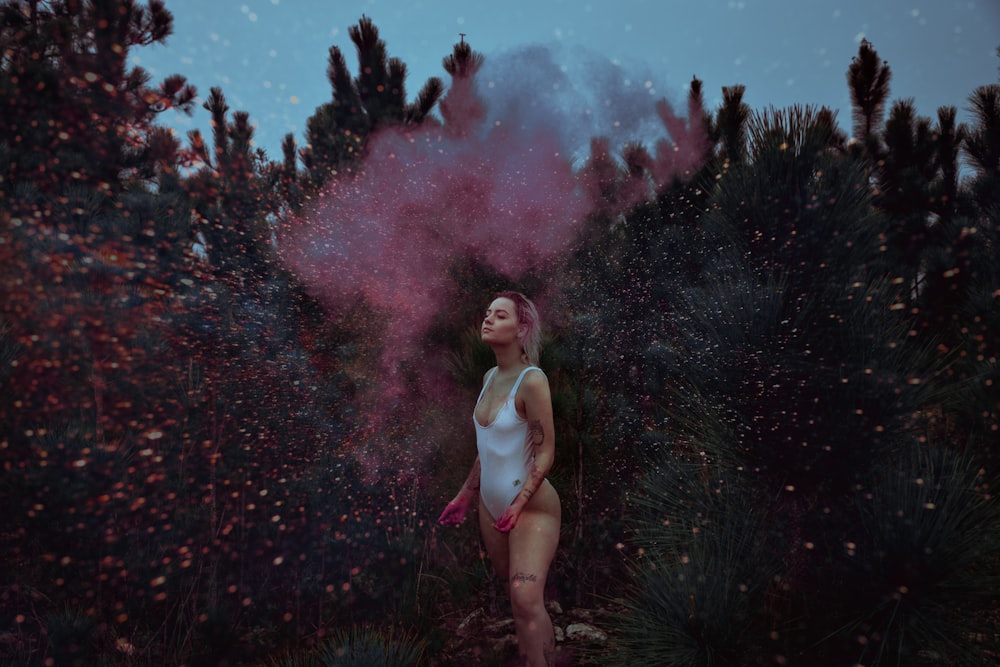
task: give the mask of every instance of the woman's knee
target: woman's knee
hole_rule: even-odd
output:
[[[544,599],[543,590],[544,582],[527,582],[519,581],[516,576],[509,583],[510,598],[513,614],[517,617],[524,617],[529,618],[544,610]]]

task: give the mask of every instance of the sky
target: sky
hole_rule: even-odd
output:
[[[176,21],[166,44],[132,50],[131,59],[159,80],[173,73],[185,75],[204,100],[213,86],[221,87],[232,110],[246,110],[256,128],[255,142],[273,159],[280,159],[282,138],[291,132],[301,146],[308,117],[332,96],[326,72],[329,47],[338,45],[356,74],[355,50],[347,32],[364,14],[374,21],[391,57],[400,57],[408,67],[407,96],[411,101],[429,76],[450,81],[440,62],[462,38],[487,58],[477,81],[494,108],[511,96],[534,95],[548,112],[567,106],[588,106],[588,124],[572,123],[566,128],[582,146],[596,133],[620,142],[643,138],[645,119],[653,118],[655,101],[664,98],[682,110],[691,77],[703,80],[706,106],[711,110],[720,103],[722,86],[745,84],[745,100],[754,110],[798,104],[821,105],[837,110],[840,126],[849,133],[851,122],[846,72],[862,38],[867,38],[892,69],[891,99],[913,98],[921,115],[934,117],[940,105],[958,106],[960,120],[969,120],[967,98],[977,86],[1000,82],[1000,0],[503,0],[223,0],[165,0]],[[160,121],[184,133],[196,127],[209,137],[209,113],[198,105],[192,118],[167,111]]]

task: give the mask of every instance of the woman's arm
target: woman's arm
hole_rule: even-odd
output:
[[[540,372],[527,374],[521,384],[520,392],[523,396],[525,415],[534,447],[534,461],[520,493],[497,521],[495,527],[502,532],[508,532],[514,527],[521,512],[544,481],[554,463],[555,443],[554,428],[550,389],[546,376]]]
[[[441,525],[459,525],[464,519],[469,507],[476,499],[479,493],[481,474],[480,460],[478,454],[467,477],[460,490],[453,500],[448,503],[438,520]]]
[[[478,497],[481,481],[481,466],[478,454],[470,471],[458,494],[447,505],[438,520],[441,525],[458,525],[463,521],[469,507]],[[483,379],[484,386],[494,368],[484,374]]]

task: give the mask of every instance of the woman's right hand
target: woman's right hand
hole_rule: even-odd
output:
[[[448,503],[438,520],[441,525],[450,526],[456,526],[462,523],[467,513],[471,498],[467,496],[460,495]]]

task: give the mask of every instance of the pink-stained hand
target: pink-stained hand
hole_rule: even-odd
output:
[[[498,519],[494,525],[495,529],[501,532],[506,533],[514,528],[521,512],[521,509],[513,504],[505,510],[502,516]]]
[[[448,526],[456,526],[462,523],[467,513],[470,502],[469,498],[459,497],[448,503],[438,520],[441,525]]]

